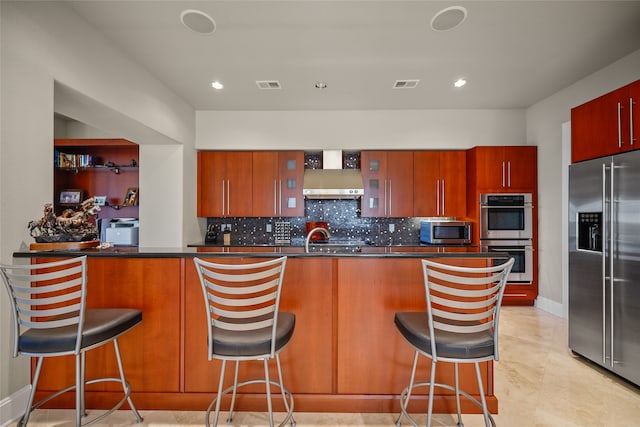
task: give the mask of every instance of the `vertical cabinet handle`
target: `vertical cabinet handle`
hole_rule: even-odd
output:
[[[389,216],[393,215],[392,214],[392,182],[391,180],[387,181],[390,183],[388,184],[389,190],[389,198],[388,196],[389,202]]]
[[[227,215],[230,215],[230,180],[227,180],[227,195],[226,193],[227,199]]]
[[[440,179],[436,180],[436,215],[439,216],[440,214]]]
[[[505,185],[505,163],[503,160],[502,165],[502,186],[504,189]]]
[[[629,97],[629,121],[630,141],[630,145],[633,146],[634,144],[634,134],[633,111],[633,107],[634,103],[633,98]]]
[[[622,137],[621,120],[621,115],[622,105],[619,101],[617,104],[617,120],[618,140],[618,144],[619,148],[621,148],[623,143]]]
[[[442,206],[441,215],[444,216],[445,214],[445,179],[441,180],[441,188],[442,186],[441,195],[441,199],[442,201],[441,206]]]
[[[277,180],[274,179],[273,186],[273,208],[274,216],[277,216],[278,212],[278,206],[277,202],[278,198],[277,189]]]
[[[282,216],[283,209],[282,200],[282,179],[279,180],[278,189],[278,194],[279,200],[278,198],[279,211],[279,215]]]
[[[384,183],[384,188],[383,201],[384,207],[383,207],[385,217],[387,214],[387,181],[385,178]]]
[[[221,197],[221,204],[222,208],[221,215],[224,216],[225,214],[225,180],[222,180],[221,184],[222,188]]]
[[[508,168],[508,172],[507,176],[508,182],[508,186],[510,189],[511,185],[511,162],[509,161],[507,162]]]

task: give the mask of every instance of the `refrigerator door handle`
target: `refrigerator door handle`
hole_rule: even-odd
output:
[[[610,365],[612,369],[614,366],[614,343],[615,345],[614,336],[614,285],[614,258],[613,254],[614,248],[614,193],[615,188],[614,181],[614,162],[612,159],[610,167],[610,201],[609,224],[610,228],[609,237],[610,244],[609,245],[609,266],[610,270],[609,278],[610,300],[610,345],[611,349],[610,358]]]
[[[606,286],[607,282],[606,257],[607,252],[606,248],[607,244],[608,232],[606,225],[605,225],[602,229],[603,236],[602,234],[603,249],[601,253],[602,271],[602,350],[602,361],[603,365],[607,365],[606,358],[606,301]],[[602,163],[602,196],[601,200],[602,206],[602,211],[604,215],[603,219],[606,223],[606,179],[607,167],[606,163]]]

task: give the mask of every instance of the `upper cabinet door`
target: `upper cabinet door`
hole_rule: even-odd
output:
[[[408,217],[413,215],[413,153],[409,151],[361,151],[361,168],[364,184],[364,194],[361,204],[361,216],[366,217]]]
[[[469,153],[468,162],[470,162],[468,169],[473,176],[468,177],[474,182],[476,189],[483,192],[490,191],[502,192],[523,191],[534,191],[537,187],[537,146],[484,146],[473,148]]]
[[[450,150],[438,151],[433,151],[418,151],[414,153],[414,216],[441,216],[466,217],[466,152]]]
[[[278,153],[278,166],[279,170],[278,183],[278,192],[277,196],[278,216],[285,217],[304,217],[304,211],[303,183],[304,177],[304,151],[283,151]]]
[[[256,151],[252,153],[253,171],[252,169],[253,179],[252,190],[253,196],[253,216],[260,217],[274,217],[278,216],[277,198],[278,170],[278,153],[271,151]]]
[[[638,125],[637,110],[638,93],[640,85],[640,80],[618,89],[572,109],[571,114],[572,144],[572,163],[638,149],[637,136]]]
[[[201,217],[218,217],[251,216],[252,212],[252,152],[226,152],[200,151],[198,155],[198,186],[197,215]]]

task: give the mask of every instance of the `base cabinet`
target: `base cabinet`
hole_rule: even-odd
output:
[[[280,309],[296,313],[296,325],[292,341],[281,353],[284,382],[294,395],[296,412],[399,412],[398,395],[408,385],[413,352],[394,327],[395,311],[425,310],[420,258],[380,258],[290,257],[287,262]],[[139,410],[205,410],[216,394],[221,362],[208,360],[204,301],[192,257],[155,259],[143,258],[97,258],[89,257],[89,307],[133,307],[143,310],[143,323],[120,339],[125,371],[132,387],[132,397]],[[63,389],[74,382],[73,358],[47,361],[42,373],[39,398],[49,391]],[[87,378],[105,373],[116,375],[111,347],[90,351],[87,357]],[[122,396],[116,386],[108,384],[87,389],[87,407],[107,409]],[[237,410],[265,412],[264,386],[254,385],[241,390],[237,398]],[[481,368],[489,406],[492,412],[497,412],[497,400],[493,393],[493,364],[486,361]],[[435,412],[455,412],[455,398],[445,390],[438,390],[434,404]],[[240,365],[240,380],[264,376],[261,362],[246,362]],[[472,394],[477,394],[474,371],[465,367],[461,371],[461,387]],[[68,393],[47,403],[48,408],[73,408],[74,394]],[[425,413],[427,400],[423,391],[415,393],[410,410]],[[200,255],[219,262],[250,262],[250,257],[217,256],[211,252]],[[452,381],[453,368],[442,362],[438,367],[437,379],[444,382]],[[424,359],[420,365],[420,377],[428,375],[430,365]],[[470,265],[484,265],[486,259],[466,258]],[[226,376],[226,387],[230,384],[234,366],[230,362]],[[274,411],[284,410],[281,399],[274,397]],[[477,413],[478,408],[464,403],[463,411]],[[275,364],[270,375],[277,375]]]

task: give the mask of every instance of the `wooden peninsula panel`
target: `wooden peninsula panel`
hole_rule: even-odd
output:
[[[144,408],[149,406],[140,395],[150,391],[155,394],[180,392],[180,357],[181,305],[180,284],[182,279],[180,259],[90,258],[88,264],[87,308],[116,307],[139,308],[143,313],[142,323],[118,339],[126,376],[131,385],[136,403]],[[75,383],[74,356],[45,358],[36,399]],[[118,370],[112,343],[86,352],[86,379],[101,376],[118,377]],[[115,382],[87,386],[87,408],[110,408],[121,396],[121,386]],[[67,393],[51,401],[48,407],[74,408],[74,393]],[[48,258],[39,261],[52,261]]]
[[[398,332],[394,323],[394,313],[401,311],[426,311],[423,278],[419,258],[396,259],[384,262],[374,258],[343,258],[339,260],[338,277],[338,312],[337,395],[368,395],[372,397],[367,409],[378,412],[387,412],[399,410],[397,397],[409,383],[414,351]],[[479,397],[473,364],[460,366],[460,386],[462,390]],[[497,411],[497,400],[493,398],[492,363],[486,362],[481,365],[483,378],[490,410]],[[454,385],[453,364],[439,362],[435,381]],[[440,389],[435,404],[439,408],[455,412],[455,399],[451,392]],[[425,381],[429,379],[430,359],[421,356],[416,376],[417,381]],[[485,259],[454,259],[457,265],[486,266]],[[426,411],[424,397],[415,396],[409,409],[421,412]],[[473,411],[474,407],[463,400],[464,411]],[[426,394],[426,389],[416,389],[414,394]],[[451,262],[450,258],[439,261]]]
[[[334,258],[289,258],[287,261],[281,297],[281,310],[292,312],[296,315],[296,325],[292,340],[286,349],[281,352],[281,359],[285,385],[297,396],[301,394],[331,394],[333,389],[333,363],[332,359],[333,347],[333,306],[332,302],[333,270]],[[196,270],[191,259],[186,259],[185,302],[187,308],[185,322],[185,393],[216,393],[220,366],[220,361],[209,361],[207,357],[207,338],[205,312],[202,293]],[[262,378],[264,375],[262,362],[244,362],[240,369],[240,381],[252,378]],[[216,258],[215,262],[228,263],[256,261],[250,258]],[[252,386],[252,388],[244,388],[241,392],[264,393],[264,386]],[[225,375],[229,385],[233,374],[233,364],[228,364]],[[275,379],[277,374],[274,362],[270,374]],[[274,399],[277,408],[281,402]]]

